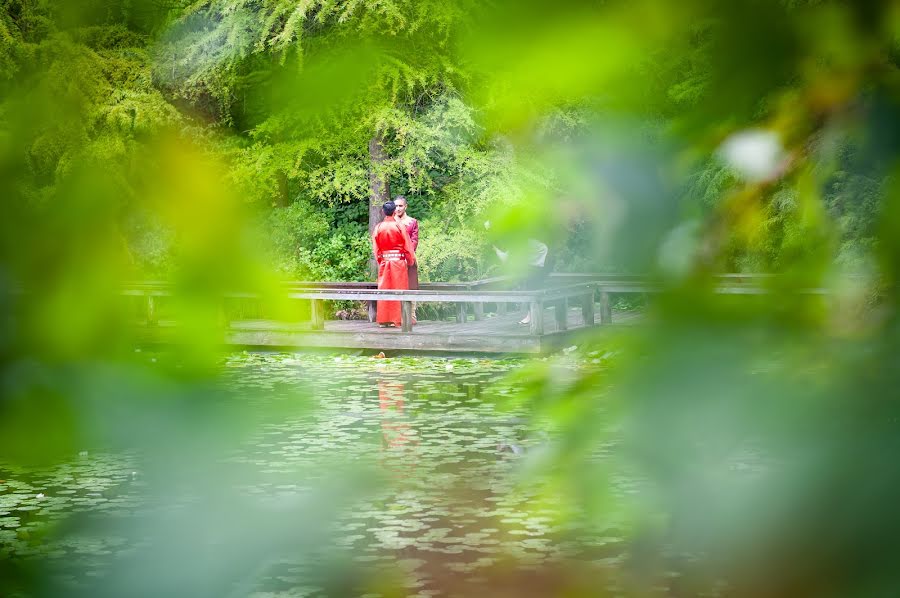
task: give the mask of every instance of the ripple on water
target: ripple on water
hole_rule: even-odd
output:
[[[239,401],[263,411],[277,404],[279,417],[265,419],[255,432],[221,456],[225,464],[254,468],[255,476],[240,488],[246,496],[264,498],[298,496],[336,472],[321,465],[347,462],[375,470],[384,481],[333,521],[337,547],[362,568],[389,570],[406,578],[405,585],[427,595],[445,575],[474,576],[508,558],[531,564],[561,556],[557,511],[536,499],[535,489],[522,489],[515,476],[520,456],[537,440],[524,412],[504,408],[505,397],[516,391],[505,377],[525,363],[517,360],[448,359],[424,357],[375,360],[370,358],[239,352],[224,362],[223,377]],[[126,519],[145,508],[143,481],[135,478],[141,460],[133,454],[94,454],[80,456],[56,468],[34,471],[0,467],[0,554],[16,557],[35,556],[68,561],[67,572],[102,572],[103,557],[133,552],[132,543],[114,533],[54,536],[36,540],[37,532],[68,516],[90,514],[108,521]],[[315,587],[303,585],[311,563],[287,561],[269,570],[258,583],[259,595],[316,593]],[[285,481],[298,470],[306,474],[302,479]],[[334,557],[322,553],[322,562]]]

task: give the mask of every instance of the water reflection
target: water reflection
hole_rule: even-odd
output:
[[[337,466],[380,469],[388,483],[372,486],[351,505],[329,521],[337,546],[348,555],[358,586],[353,592],[325,591],[316,580],[332,557],[324,543],[321,556],[289,557],[258,575],[258,596],[362,595],[374,580],[400,577],[405,588],[448,595],[480,595],[484,588],[477,580],[510,574],[509,562],[537,566],[573,557],[583,545],[562,533],[556,507],[535,498],[536,488],[517,486],[515,471],[536,444],[519,411],[499,409],[504,397],[515,390],[503,378],[518,363],[495,360],[392,359],[389,363],[364,357],[235,354],[227,363],[226,380],[240,403],[249,403],[255,412],[272,412],[261,420],[257,432],[222,455],[222,462],[249,474],[238,479],[239,491],[246,500],[263,504],[305,496],[322,481],[340,475]],[[46,486],[0,489],[0,528],[4,528],[1,511],[18,509],[30,496],[40,518],[59,494],[60,516],[82,506],[108,525],[111,513],[122,511],[122,530],[137,514],[152,518],[136,501],[144,489],[117,487],[99,498],[89,495],[99,487],[97,474],[63,482],[78,494],[62,494],[69,489],[50,492]],[[82,581],[87,571],[109,572],[117,554],[134,549],[128,542],[102,547],[102,556],[94,539],[74,544],[68,534],[62,541],[40,545],[48,560],[64,560]],[[0,529],[0,549],[21,556],[29,554],[29,541],[15,536],[21,520],[8,520],[6,529]],[[113,482],[127,478],[137,468],[129,462],[114,462],[103,476]],[[317,514],[302,523],[315,528]],[[590,542],[608,543],[608,539],[591,537]],[[97,534],[104,538],[114,536],[105,530]],[[39,491],[48,497],[34,500]],[[81,503],[81,485],[87,493]],[[60,553],[60,545],[73,548]]]
[[[380,378],[377,382],[382,437],[381,454],[381,464],[393,479],[405,479],[415,472],[418,462],[419,437],[410,420],[404,412],[405,404],[405,383]]]

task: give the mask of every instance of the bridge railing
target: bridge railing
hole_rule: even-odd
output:
[[[424,285],[419,290],[378,290],[373,283],[321,283],[292,282],[283,284],[286,297],[292,299],[309,300],[311,304],[311,323],[314,330],[324,330],[324,300],[370,301],[396,300],[401,302],[402,330],[408,332],[412,330],[412,303],[449,302],[457,305],[457,321],[465,322],[467,318],[467,304],[475,305],[475,320],[483,318],[483,304],[493,304],[505,306],[511,304],[528,304],[531,315],[530,333],[538,335],[544,334],[544,307],[553,306],[558,330],[566,330],[568,325],[566,318],[569,300],[577,301],[582,307],[584,325],[591,326],[594,322],[594,301],[596,285],[589,282],[539,290],[481,290],[469,288],[469,283],[443,283]],[[169,283],[155,281],[129,284],[123,291],[124,295],[142,297],[146,299],[146,322],[151,325],[158,323],[158,298],[174,295],[174,287]],[[260,299],[260,293],[235,291],[224,293],[224,298],[245,298]]]
[[[484,304],[496,304],[499,313],[505,313],[509,304],[525,304],[529,306],[531,334],[544,334],[544,310],[552,306],[557,330],[567,330],[567,314],[570,301],[581,305],[584,326],[593,326],[595,321],[595,305],[599,304],[600,324],[612,324],[611,294],[654,293],[664,290],[661,284],[648,277],[637,275],[571,273],[554,273],[548,277],[547,288],[536,290],[514,289],[515,279],[505,276],[460,283],[421,283],[419,290],[379,290],[375,282],[327,282],[287,281],[282,284],[285,295],[292,299],[309,300],[311,304],[311,325],[314,330],[324,330],[324,300],[368,301],[370,308],[370,320],[374,320],[374,303],[380,300],[396,300],[401,302],[402,331],[412,331],[412,303],[448,302],[456,305],[458,323],[467,321],[467,305],[472,305],[475,321],[484,318]],[[722,294],[760,295],[770,292],[771,275],[722,274],[710,280],[711,291]],[[162,281],[143,281],[129,284],[123,291],[124,295],[139,296],[146,298],[146,320],[151,325],[157,322],[157,299],[173,294],[173,284]],[[223,294],[227,298],[261,298],[258,293],[236,291]],[[820,288],[798,289],[803,293],[823,294],[828,291]]]

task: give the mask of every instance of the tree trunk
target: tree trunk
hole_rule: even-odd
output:
[[[379,130],[369,141],[369,156],[370,160],[369,177],[369,220],[368,227],[370,238],[375,228],[383,219],[382,204],[390,199],[389,179],[384,171],[384,164],[388,159],[382,143],[382,134]],[[377,267],[373,256],[370,260],[370,272],[374,278],[377,274]]]

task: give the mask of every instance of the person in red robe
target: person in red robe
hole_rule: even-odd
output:
[[[404,195],[398,195],[394,200],[396,207],[394,218],[406,229],[412,244],[413,251],[417,251],[419,238],[419,224],[418,220],[408,215],[406,211],[408,203]],[[409,289],[418,289],[418,270],[416,264],[409,264]]]
[[[416,263],[414,250],[407,230],[397,222],[394,216],[396,205],[392,200],[383,205],[384,220],[376,226],[373,235],[373,248],[378,265],[378,289],[409,290],[408,267]],[[401,326],[401,301],[377,301],[376,316],[377,323],[382,326]]]
[[[394,200],[396,207],[394,217],[406,230],[411,240],[413,251],[417,251],[419,238],[419,225],[418,220],[408,215],[406,211],[408,203],[404,195],[398,195]],[[410,264],[408,270],[408,284],[410,290],[419,289],[418,268],[417,264]],[[412,302],[413,323],[416,324],[416,302]]]

